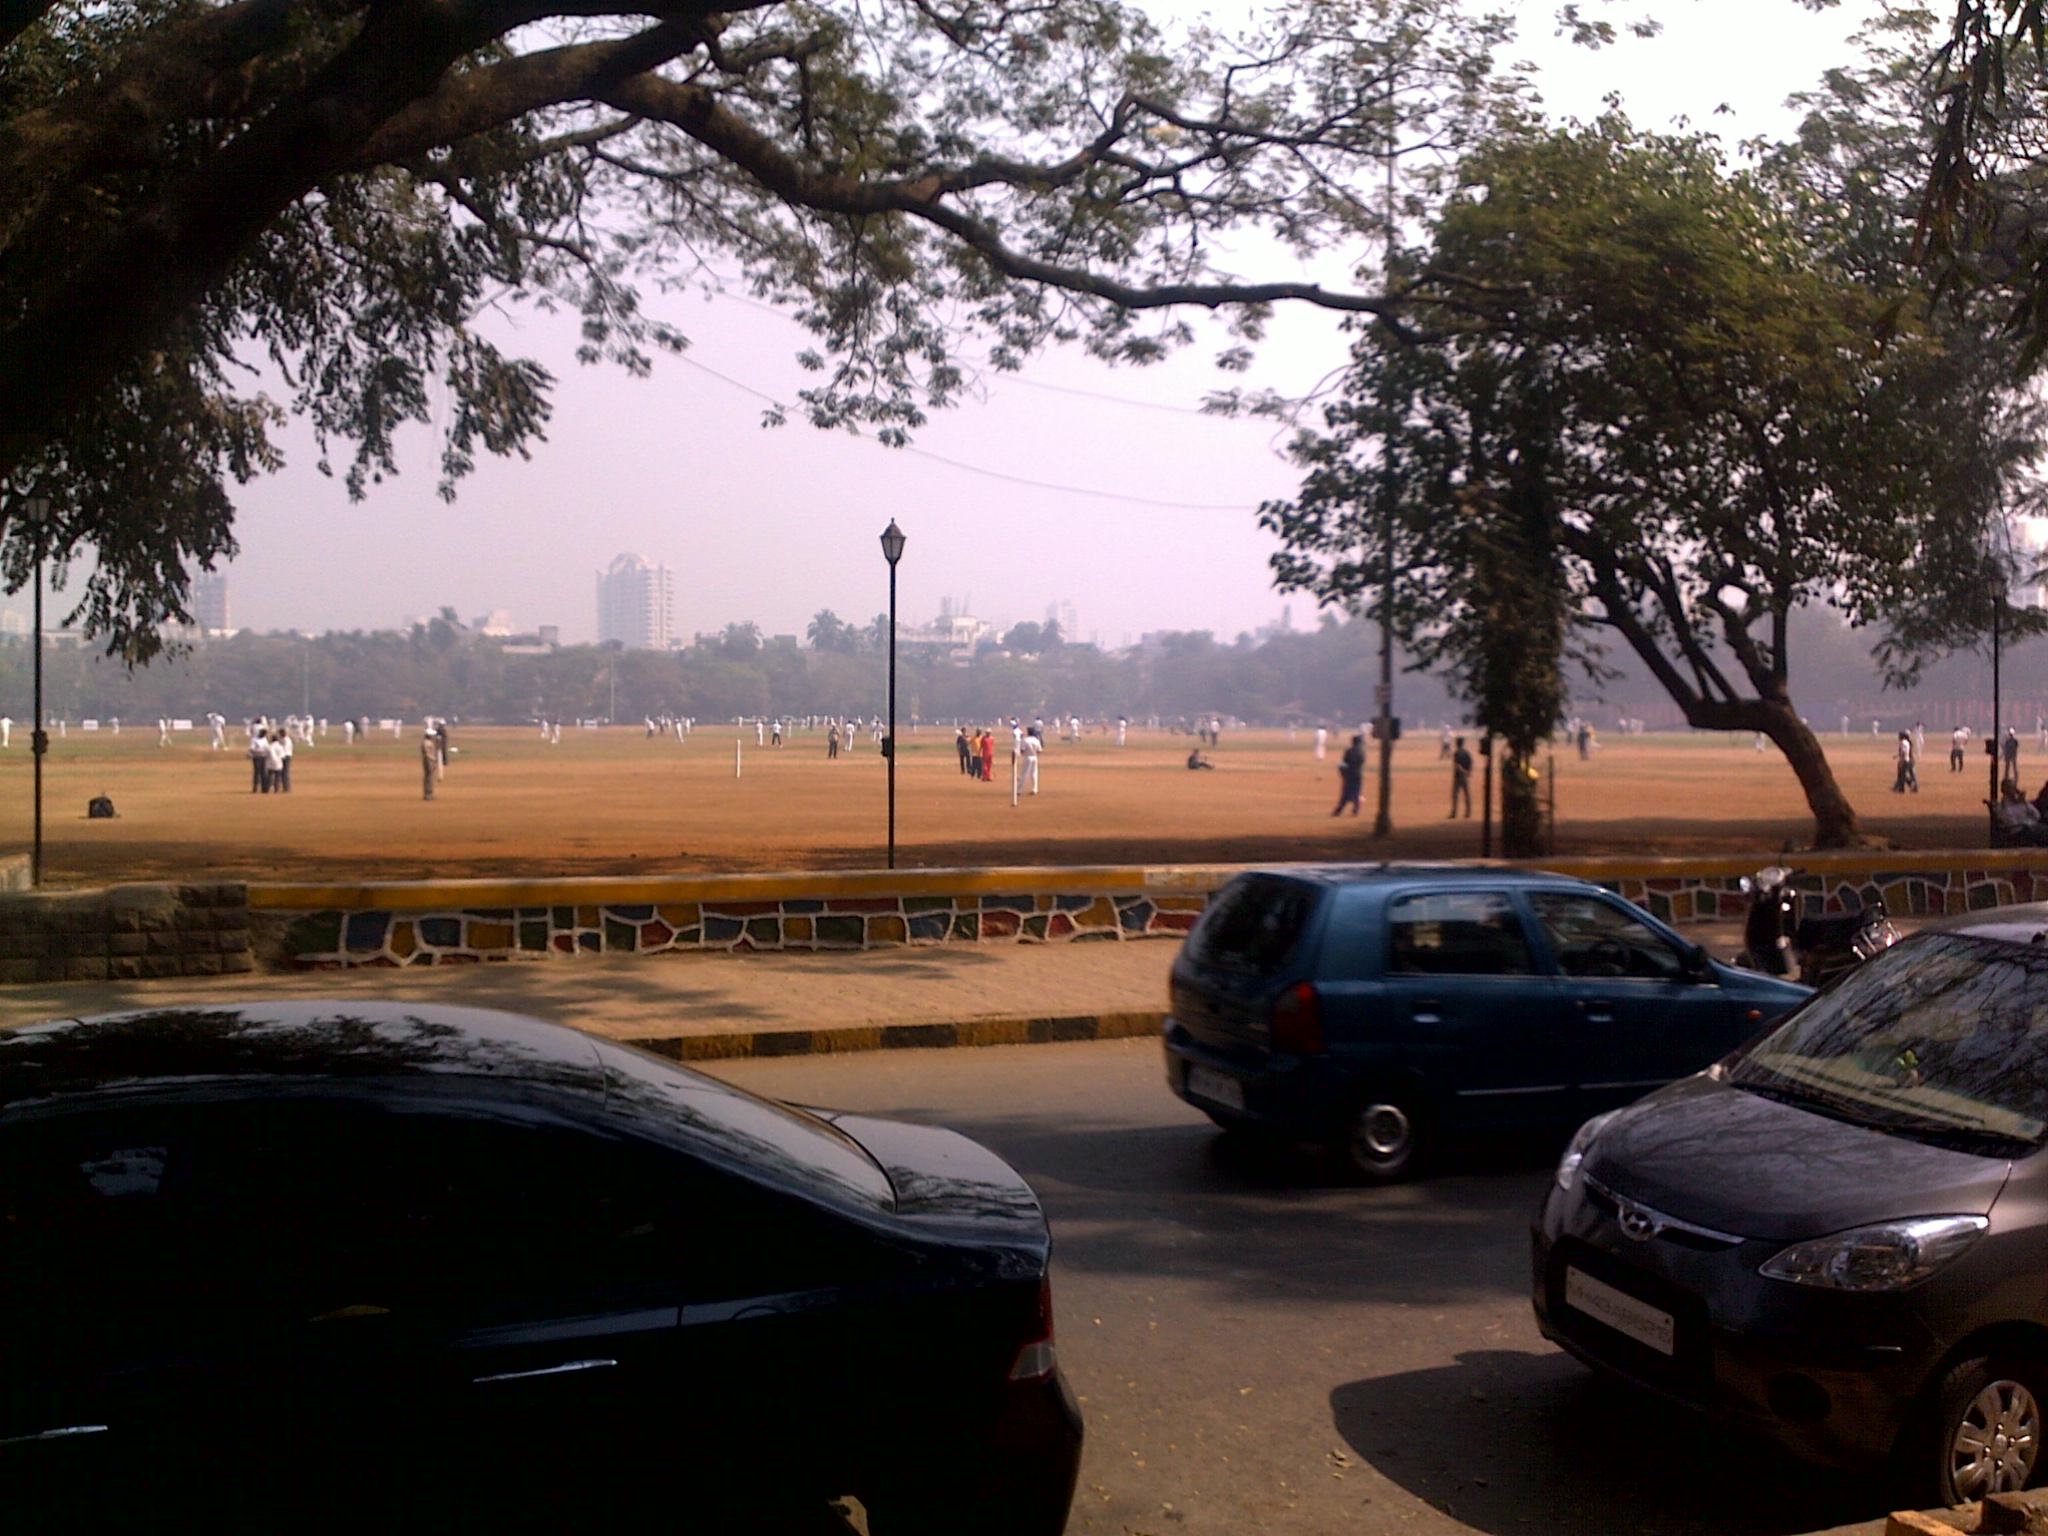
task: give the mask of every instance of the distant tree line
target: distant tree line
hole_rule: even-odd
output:
[[[845,626],[827,611],[814,620],[802,646],[792,637],[765,638],[757,624],[739,622],[680,651],[658,652],[585,645],[524,654],[441,617],[403,632],[338,632],[315,637],[250,633],[200,643],[134,672],[86,648],[46,650],[46,694],[52,713],[80,717],[197,718],[210,708],[234,718],[301,711],[334,719],[444,713],[471,720],[511,723],[542,717],[639,719],[667,714],[713,721],[737,716],[874,715],[886,708],[886,626]],[[900,717],[979,720],[1020,713],[1177,718],[1211,713],[1262,723],[1359,721],[1369,716],[1377,671],[1377,631],[1333,616],[1312,630],[1222,641],[1206,630],[1165,634],[1150,648],[1114,653],[1061,640],[1056,625],[1020,624],[963,663],[907,646],[897,660]],[[16,641],[0,647],[0,709],[21,720],[29,715],[29,646]],[[1410,677],[1401,684],[1405,709],[1438,720],[1453,707],[1434,680]]]

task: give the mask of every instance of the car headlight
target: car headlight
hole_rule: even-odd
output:
[[[1799,1284],[1854,1293],[1899,1290],[1929,1277],[1961,1255],[1989,1229],[1984,1216],[1942,1216],[1879,1223],[1796,1244],[1781,1251],[1760,1268],[1764,1276]]]
[[[1561,1159],[1555,1173],[1555,1181],[1559,1190],[1570,1192],[1576,1185],[1582,1163],[1599,1133],[1618,1111],[1609,1111],[1589,1119],[1576,1132]]]

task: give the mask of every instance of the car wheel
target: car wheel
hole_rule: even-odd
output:
[[[1964,1361],[1947,1375],[1936,1395],[1929,1441],[1923,1454],[1934,1458],[1934,1492],[1939,1505],[1952,1505],[1976,1501],[1991,1493],[2020,1491],[2033,1486],[2040,1467],[2044,1406],[2048,1401],[2048,1371],[2037,1358],[1994,1356]]]
[[[1366,1096],[1349,1120],[1339,1149],[1347,1165],[1363,1181],[1381,1184],[1398,1182],[1413,1175],[1420,1165],[1425,1141],[1425,1122],[1412,1094],[1373,1093]]]

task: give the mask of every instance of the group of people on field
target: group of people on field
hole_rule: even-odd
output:
[[[294,716],[282,721],[259,717],[244,722],[247,739],[246,751],[252,770],[251,793],[289,793],[292,787],[291,772],[296,742],[312,745],[313,739],[313,721]],[[215,726],[215,749],[219,750],[221,730]]]

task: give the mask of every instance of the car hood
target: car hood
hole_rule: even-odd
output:
[[[1712,964],[1716,982],[1729,994],[1754,1002],[1764,1011],[1767,1018],[1774,1018],[1788,1012],[1814,995],[1814,989],[1806,985],[1715,960]]]
[[[1987,1214],[2011,1173],[2010,1160],[1952,1150],[1842,1122],[1806,1109],[1767,1099],[1702,1074],[1672,1085],[1620,1112],[1601,1129],[1584,1164],[1585,1174],[1611,1192],[1682,1220],[1751,1239],[1798,1240],[1884,1220],[1924,1215]]]

